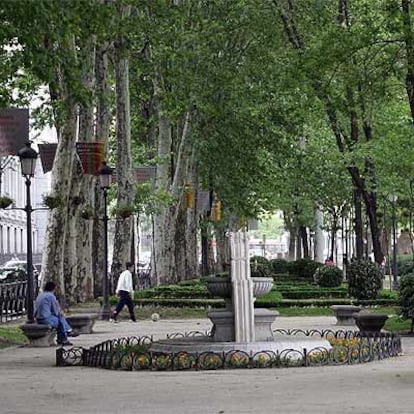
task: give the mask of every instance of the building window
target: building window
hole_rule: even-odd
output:
[[[10,244],[10,227],[7,227],[7,231],[6,248],[6,252],[4,253],[11,253]]]

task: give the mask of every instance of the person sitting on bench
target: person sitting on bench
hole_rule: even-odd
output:
[[[68,340],[68,336],[74,337],[79,335],[78,331],[73,330],[65,318],[57,300],[55,295],[56,289],[56,284],[52,281],[48,281],[45,286],[43,293],[40,293],[36,299],[35,304],[35,316],[37,323],[51,326],[57,330],[57,341],[58,345],[69,346],[73,344]]]

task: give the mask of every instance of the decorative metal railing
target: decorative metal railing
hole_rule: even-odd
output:
[[[19,281],[21,282],[5,283],[0,283],[0,323],[6,322],[10,320],[23,317],[26,313],[26,305],[27,285],[27,281]]]
[[[319,347],[312,349],[303,349],[303,352],[293,349],[286,349],[279,351],[263,350],[255,353],[236,350],[225,352],[214,352],[210,351],[197,353],[187,352],[170,353],[149,351],[153,340],[152,336],[122,338],[106,341],[88,349],[80,348],[73,348],[69,349],[59,348],[56,352],[56,360],[57,366],[71,366],[78,365],[110,369],[131,370],[204,370],[234,368],[266,368],[299,367],[334,365],[348,365],[373,361],[400,355],[402,351],[400,337],[393,333],[364,334],[356,331],[308,330],[293,329],[295,330],[276,330],[275,333],[286,335],[295,335],[316,336],[327,339],[331,344],[332,348]],[[170,334],[168,338],[205,336],[200,332],[190,332],[183,334]]]

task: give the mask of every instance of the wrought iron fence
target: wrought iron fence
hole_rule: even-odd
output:
[[[20,318],[26,315],[26,307],[27,285],[27,281],[19,281],[21,282],[4,283],[0,283],[0,323],[3,323],[13,319]]]
[[[280,351],[264,350],[257,352],[247,352],[239,350],[233,350],[226,352],[187,352],[183,351],[175,353],[150,351],[150,346],[154,339],[150,336],[122,338],[106,341],[88,349],[80,348],[73,348],[69,349],[59,348],[56,352],[56,360],[57,366],[68,366],[79,365],[109,369],[132,370],[205,370],[234,368],[267,368],[300,367],[335,365],[348,365],[373,361],[400,355],[402,351],[400,337],[393,333],[363,334],[357,331],[307,330],[277,330],[276,332],[286,335],[295,335],[316,336],[329,340],[332,348],[319,347],[311,349],[303,349],[303,352],[295,349],[285,349]],[[196,337],[204,334],[200,332],[191,332],[184,334],[170,334],[168,338],[191,337]]]

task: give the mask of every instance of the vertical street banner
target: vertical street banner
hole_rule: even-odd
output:
[[[101,167],[106,155],[105,147],[105,143],[101,141],[96,141],[92,142],[76,142],[76,150],[81,162],[84,174],[99,175],[99,170]]]
[[[43,171],[45,174],[50,171],[52,170],[55,156],[57,148],[57,143],[53,143],[49,144],[38,144],[39,152]]]
[[[210,200],[210,191],[200,190],[199,190],[197,194],[197,209],[201,214],[210,210],[210,205],[211,201]]]
[[[156,171],[156,167],[154,166],[144,166],[140,167],[135,167],[134,171],[135,173],[135,181],[138,183],[144,183],[153,181],[155,179]]]
[[[0,156],[13,155],[17,155],[18,151],[29,141],[29,110],[26,108],[23,109],[13,108],[7,109],[0,109]]]

